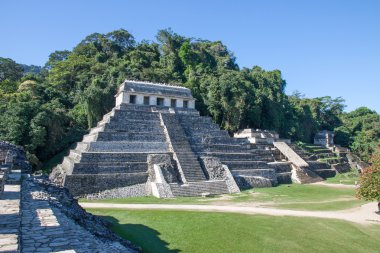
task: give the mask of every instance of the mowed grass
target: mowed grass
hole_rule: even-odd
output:
[[[299,210],[324,211],[330,211],[347,209],[359,206],[367,202],[359,200],[355,197],[355,189],[347,188],[335,188],[317,185],[305,185],[293,184],[291,185],[282,185],[272,188],[262,188],[246,191],[241,194],[236,196],[233,200],[236,202],[245,202],[252,201],[262,203],[266,206],[269,206],[277,208]]]
[[[346,173],[340,174],[338,174],[334,177],[326,179],[326,182],[329,183],[338,183],[342,184],[355,185],[358,181],[359,183],[360,175],[357,171],[353,170],[351,171]]]
[[[82,202],[105,203],[132,204],[198,204],[221,205],[251,205],[258,204],[269,207],[299,210],[341,210],[359,206],[365,202],[355,198],[355,189],[345,189],[314,185],[305,185],[294,184],[290,185],[282,185],[270,188],[258,188],[244,191],[238,194],[232,194],[221,197],[219,196],[203,198],[186,198],[164,199],[160,199],[153,197],[144,197],[117,199],[87,200],[83,199],[79,200]]]
[[[252,215],[225,213],[197,212],[189,211],[152,211],[144,210],[132,211],[103,209],[99,210],[87,209],[92,213],[103,217],[112,223],[112,229],[121,236],[142,247],[144,252],[195,252],[199,253],[238,252],[347,252],[379,252],[380,244],[379,236],[380,232],[380,225],[365,226],[342,221],[327,219],[288,217],[278,217],[259,215]]]

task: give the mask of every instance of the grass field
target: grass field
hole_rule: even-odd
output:
[[[120,235],[138,245],[143,247],[144,252],[195,252],[199,253],[208,252],[216,253],[221,252],[347,252],[379,252],[380,244],[379,236],[380,232],[380,225],[364,226],[341,221],[326,219],[287,217],[278,217],[258,215],[250,215],[225,213],[170,211],[132,211],[104,209],[100,210],[88,209],[94,214],[102,216],[113,224],[112,229]]]
[[[305,185],[293,184],[291,185],[281,185],[277,187],[269,188],[260,188],[244,191],[238,194],[226,195],[222,197],[194,198],[159,199],[152,197],[143,197],[119,199],[89,200],[82,199],[81,202],[90,202],[138,204],[138,203],[145,204],[204,204],[225,205],[229,204],[240,205],[255,205],[259,204],[263,206],[278,208],[300,210],[340,210],[359,206],[365,202],[355,198],[355,189],[340,189],[323,186],[313,185]]]
[[[339,183],[344,184],[355,185],[355,183],[359,182],[359,174],[358,172],[353,170],[349,172],[341,174],[337,174],[335,177],[329,178],[325,181],[328,183]]]

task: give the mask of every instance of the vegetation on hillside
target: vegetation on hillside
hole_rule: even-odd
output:
[[[257,66],[250,69],[246,68],[240,69],[233,55],[222,42],[202,40],[183,37],[168,29],[158,31],[156,38],[157,42],[136,41],[128,31],[121,29],[105,34],[94,33],[88,36],[71,51],[56,51],[51,54],[48,61],[43,68],[21,65],[10,59],[0,58],[0,138],[25,147],[31,159],[36,166],[68,147],[72,143],[80,140],[82,135],[90,128],[94,126],[99,119],[114,106],[114,95],[119,84],[126,78],[176,84],[190,88],[197,101],[196,106],[202,115],[209,115],[223,128],[231,132],[247,127],[274,130],[278,131],[283,137],[301,141],[310,142],[317,131],[323,129],[335,130],[337,134],[337,141],[350,147],[366,159],[379,144],[380,130],[380,117],[377,113],[366,108],[362,108],[350,113],[344,113],[344,100],[340,98],[323,97],[310,99],[302,97],[298,92],[288,97],[284,92],[286,84],[279,70],[267,71]]]
[[[372,164],[369,168],[364,169],[360,177],[360,186],[357,190],[357,196],[362,199],[372,201],[376,201],[380,202],[380,150],[376,153],[375,153],[371,159]]]

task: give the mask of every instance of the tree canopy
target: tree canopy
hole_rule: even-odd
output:
[[[10,59],[0,58],[0,138],[25,147],[33,161],[45,161],[74,142],[79,141],[84,133],[96,124],[114,105],[114,95],[119,84],[127,78],[156,82],[172,83],[190,88],[196,100],[196,108],[204,115],[211,116],[215,122],[231,133],[241,128],[258,128],[278,131],[285,138],[310,142],[317,131],[324,129],[335,130],[338,143],[350,147],[367,160],[379,143],[379,114],[366,108],[360,108],[350,113],[344,113],[344,99],[337,97],[304,98],[299,92],[287,97],[285,93],[286,82],[282,77],[280,70],[267,71],[258,66],[240,69],[235,60],[234,56],[221,41],[210,41],[184,37],[168,29],[158,31],[156,38],[157,42],[145,41],[137,42],[128,31],[121,29],[105,34],[95,33],[86,37],[71,51],[54,51],[43,68],[18,64]]]

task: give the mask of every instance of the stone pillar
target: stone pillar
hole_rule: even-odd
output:
[[[188,108],[193,109],[195,108],[195,100],[189,100],[188,104]]]
[[[136,93],[136,104],[141,105],[143,105],[144,101],[144,96],[142,95],[137,95]]]
[[[166,107],[170,107],[171,99],[167,97],[164,97],[164,106]]]
[[[149,104],[155,106],[157,105],[156,101],[157,103],[157,96],[152,95],[150,96],[150,100]]]
[[[177,101],[177,108],[183,108],[183,99],[178,98]]]

